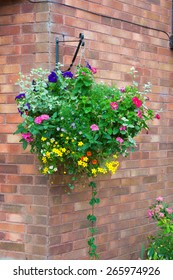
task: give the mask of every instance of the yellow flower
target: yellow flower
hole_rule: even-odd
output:
[[[104,168],[98,167],[98,172],[105,174],[107,173],[107,170]]]
[[[43,138],[42,136],[41,141],[46,141],[48,139],[44,137]]]
[[[63,137],[63,134],[60,134],[60,137]]]
[[[63,154],[59,149],[53,148],[52,152],[56,154],[61,157],[62,157]]]
[[[61,150],[64,154],[66,152],[66,148],[61,148]]]
[[[56,142],[55,141],[55,139],[53,138],[49,141],[52,143]]]
[[[47,151],[46,153],[46,157],[50,158],[50,152]]]
[[[70,141],[74,142],[76,140],[73,139]]]
[[[47,161],[46,157],[42,157],[43,164],[44,163],[48,162]]]
[[[69,137],[67,135],[66,140],[69,140]]]
[[[83,163],[82,160],[79,160],[78,163],[79,166],[82,166]]]
[[[92,169],[91,170],[92,173],[95,177],[97,173],[97,170],[94,168]]]
[[[83,162],[82,165],[83,167],[87,167],[89,165],[85,162]]]
[[[80,141],[79,143],[78,141],[78,146],[83,146],[84,145],[82,141]]]
[[[42,172],[43,174],[47,174],[49,169],[47,168],[49,167],[45,167]]]

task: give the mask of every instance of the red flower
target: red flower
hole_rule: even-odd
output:
[[[140,108],[142,106],[142,102],[139,98],[138,100],[138,96],[137,98],[136,96],[132,98],[132,102],[136,105],[137,108]]]
[[[91,151],[87,151],[87,153],[86,153],[88,157],[92,155],[92,152]]]
[[[97,164],[97,160],[95,159],[93,159],[92,162],[93,165]]]
[[[160,115],[158,114],[156,114],[155,117],[156,119],[160,119]]]

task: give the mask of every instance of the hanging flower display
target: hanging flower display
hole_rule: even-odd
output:
[[[130,85],[120,88],[96,82],[94,75],[97,71],[87,63],[86,67],[78,66],[76,71],[73,75],[70,71],[62,72],[59,68],[52,72],[40,69],[32,70],[30,74],[26,76],[21,75],[21,78],[18,83],[21,88],[21,93],[16,98],[18,110],[24,121],[19,124],[16,133],[21,133],[21,141],[25,150],[29,144],[31,153],[37,154],[40,164],[40,171],[44,174],[53,174],[63,169],[64,174],[71,174],[76,179],[83,174],[89,177],[95,177],[100,174],[104,175],[108,173],[115,174],[119,165],[118,158],[119,155],[127,156],[129,152],[135,148],[136,144],[134,138],[143,128],[148,130],[147,121],[155,117],[158,119],[161,117],[146,106],[147,94],[149,91],[149,86],[144,86],[144,90],[142,93],[138,90],[138,86],[135,81]],[[93,241],[92,243],[90,239],[90,255],[95,254]],[[90,204],[99,203],[99,199],[95,198],[96,189]],[[87,218],[93,222],[95,215],[91,215]],[[89,185],[95,189],[95,183]],[[74,184],[68,184],[72,188]]]

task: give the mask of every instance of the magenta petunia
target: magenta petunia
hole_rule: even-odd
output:
[[[96,124],[92,124],[90,127],[92,131],[96,131],[100,129],[99,128]]]
[[[118,108],[118,103],[116,102],[112,102],[111,101],[110,106],[112,110],[117,110]]]
[[[29,132],[25,133],[22,133],[22,137],[27,143],[28,141],[28,143],[33,141],[32,136],[31,138],[31,133]]]
[[[137,115],[139,118],[142,118],[142,113],[139,109]]]
[[[153,214],[153,211],[149,209],[148,212],[148,217],[151,218],[152,218]]]
[[[166,208],[166,211],[169,213],[167,214],[172,214],[173,213],[173,209],[169,207],[170,208]]]
[[[136,105],[137,108],[140,108],[142,106],[142,102],[139,98],[138,100],[138,96],[137,98],[136,96],[132,98],[132,102]]]

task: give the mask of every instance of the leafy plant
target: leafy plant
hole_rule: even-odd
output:
[[[147,249],[147,255],[150,260],[173,260],[173,209],[163,202],[163,198],[160,196],[156,199],[156,203],[152,205],[148,211],[148,215],[150,219],[157,221],[157,227],[159,228],[155,235],[154,236],[150,236],[148,237],[149,241],[149,246]]]
[[[75,182],[79,177],[84,175],[93,178],[100,174],[103,175],[108,173],[115,174],[119,165],[118,158],[119,155],[127,156],[129,152],[135,148],[136,144],[134,137],[143,129],[148,129],[147,122],[155,117],[159,119],[159,114],[155,114],[151,109],[147,108],[146,103],[148,99],[147,95],[150,91],[150,83],[144,85],[143,92],[139,91],[137,82],[132,81],[131,85],[119,88],[114,85],[109,85],[102,83],[97,83],[94,77],[96,69],[90,66],[87,61],[86,67],[78,66],[74,76],[70,71],[62,72],[59,67],[50,73],[48,70],[38,69],[33,69],[30,74],[24,76],[22,73],[18,84],[21,89],[21,93],[15,97],[19,111],[24,121],[18,125],[17,133],[21,134],[21,141],[25,150],[29,145],[31,153],[37,154],[40,164],[40,171],[44,174],[52,174],[58,172],[72,175],[73,180],[69,184],[70,189],[73,189]],[[93,211],[95,205],[101,201],[96,196],[96,186],[92,181],[92,198],[89,203],[92,207],[92,214],[88,215],[88,220],[92,222],[91,232],[92,236],[88,243],[90,247],[89,253],[91,257],[97,258],[94,235],[95,229],[93,225],[96,221]],[[131,73],[133,79],[136,73],[135,69],[131,67]]]

